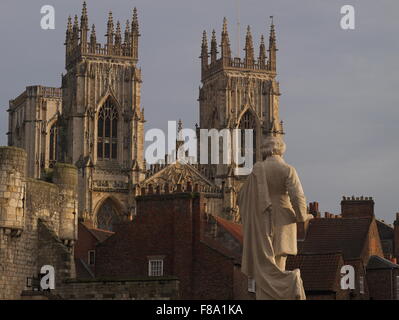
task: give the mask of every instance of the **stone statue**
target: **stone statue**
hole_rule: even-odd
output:
[[[243,226],[243,234],[244,240],[241,271],[256,282],[256,300],[306,300],[299,269],[291,271],[286,271],[285,266],[287,255],[297,255],[297,249],[296,222],[305,222],[314,217],[307,213],[306,199],[299,179],[295,169],[284,161],[282,156],[285,151],[285,144],[280,137],[268,137],[262,147],[262,154],[264,161],[257,162],[240,191],[238,197],[238,204]]]

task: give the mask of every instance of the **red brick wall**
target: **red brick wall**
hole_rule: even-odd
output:
[[[97,247],[96,272],[96,277],[117,277],[140,276],[144,277],[148,276],[148,256],[154,256],[161,255],[165,256],[164,261],[164,275],[170,275],[174,274],[174,233],[175,235],[174,223],[175,219],[174,214],[176,210],[181,210],[183,205],[181,200],[178,204],[174,198],[164,200],[160,208],[160,201],[138,201],[138,214],[132,222],[126,222],[117,226],[115,235],[105,241]]]
[[[370,217],[374,216],[374,201],[372,200],[342,200],[341,203],[341,209],[342,217],[346,218],[353,217]]]
[[[383,269],[385,270],[367,270],[367,280],[369,288],[370,294],[370,298],[377,300],[384,300],[395,299],[396,287],[396,277],[399,273],[397,270]]]
[[[84,223],[80,222],[78,224],[78,239],[75,245],[74,250],[74,255],[75,259],[82,259],[87,266],[88,264],[88,251],[91,250],[95,250],[97,242],[99,242],[97,240],[88,230],[83,224]],[[91,269],[94,273],[94,266],[90,266]]]
[[[212,300],[219,299],[233,299],[233,285],[234,281],[233,276],[233,262],[217,251],[209,247],[205,244],[201,243],[199,247],[198,255],[196,260],[194,272],[195,272],[194,283],[195,292],[194,293],[194,299],[208,299]]]
[[[252,293],[248,292],[248,280],[246,276],[241,272],[240,267],[241,266],[236,265],[234,269],[234,291],[233,295],[235,300],[255,300],[255,293]]]
[[[204,231],[203,219],[204,215],[203,210],[206,199],[196,194],[189,193],[150,195],[139,197],[137,201],[137,215],[133,221],[118,225],[115,234],[97,246],[96,269],[96,278],[114,278],[148,277],[148,256],[164,256],[164,276],[176,276],[180,281],[180,296],[184,299],[233,299],[234,275],[234,261],[224,254],[208,246],[201,241]]]

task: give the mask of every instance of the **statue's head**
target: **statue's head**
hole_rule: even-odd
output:
[[[285,153],[286,149],[286,145],[284,141],[279,137],[272,136],[268,136],[262,144],[261,148],[262,158],[264,159],[273,155],[277,155],[281,156]]]

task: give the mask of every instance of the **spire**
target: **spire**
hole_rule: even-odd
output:
[[[216,34],[215,30],[212,31],[211,48],[211,64],[215,62],[216,62],[217,58],[217,45]]]
[[[107,39],[107,43],[112,45],[113,43],[114,30],[114,26],[112,13],[110,10],[107,25],[107,33],[106,35]]]
[[[88,25],[88,19],[86,2],[84,2],[83,5],[81,18],[80,31],[80,36],[81,46],[82,52],[85,52],[87,48],[87,36],[89,28]]]
[[[106,33],[107,41],[107,54],[112,54],[113,50],[114,29],[114,26],[112,12],[110,11],[109,13],[107,25],[107,35]]]
[[[137,9],[136,6],[133,10],[132,25],[132,32],[136,32],[139,33],[139,29],[138,16]]]
[[[79,37],[79,24],[78,17],[76,14],[74,18],[73,33],[73,41],[72,41],[74,46],[76,46],[78,45]]]
[[[90,37],[90,50],[93,54],[94,52],[95,54],[97,41],[96,39],[96,35],[95,26],[93,23]]]
[[[68,19],[67,23],[66,38],[65,45],[68,47],[71,43],[73,35],[72,20],[71,16],[69,16]]]
[[[227,27],[227,20],[225,17],[223,21],[223,26],[221,44],[221,52],[223,60],[227,60],[231,59],[231,51],[229,37]]]
[[[270,16],[271,20],[270,34],[269,39],[269,61],[268,66],[270,71],[276,71],[276,53],[278,50],[276,46],[276,39],[275,28],[273,18],[273,16]]]
[[[138,48],[139,42],[138,38],[140,37],[139,28],[138,15],[136,7],[133,10],[132,22],[131,27],[131,55],[133,59],[137,62],[138,60]]]
[[[88,30],[88,20],[87,7],[86,2],[87,1],[83,2],[82,14],[81,19],[81,29],[85,29]]]
[[[200,56],[202,63],[202,67],[204,68],[208,66],[208,56],[209,58],[208,51],[208,43],[206,31],[204,29],[203,33],[201,49],[201,56]]]
[[[183,124],[181,119],[179,119],[178,124],[176,140],[176,160],[184,160],[184,154],[185,156],[184,149],[182,148],[180,149],[184,144],[185,143],[183,133]]]
[[[266,62],[266,50],[264,41],[264,37],[262,34],[261,39],[260,45],[259,58],[259,62],[260,68],[265,68]]]
[[[122,42],[121,28],[120,23],[121,22],[117,21],[117,24],[115,36],[115,45],[120,46]]]
[[[125,44],[129,44],[130,42],[130,23],[128,19],[126,22],[125,32],[124,41]]]
[[[246,52],[245,57],[245,63],[248,68],[249,65],[249,67],[253,66],[254,60],[254,54],[253,41],[250,26],[247,27],[246,42],[244,51]]]

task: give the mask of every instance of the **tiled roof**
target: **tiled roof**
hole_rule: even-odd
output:
[[[304,285],[305,291],[331,291],[335,292],[337,289],[337,277],[341,267],[343,264],[342,253],[325,253],[323,254],[302,254],[295,256],[289,256],[287,260],[286,270],[292,270],[298,268],[300,269],[301,275]]]
[[[242,244],[243,242],[243,238],[242,225],[237,223],[232,223],[234,222],[229,221],[218,216],[214,216],[218,224],[220,225],[227,231],[237,240]]]
[[[310,221],[305,240],[298,243],[298,250],[300,254],[307,253],[319,253],[342,252],[344,260],[351,259],[355,259],[359,258],[365,245],[365,241],[370,227],[371,218],[317,218]]]
[[[384,258],[377,256],[371,256],[367,265],[367,269],[369,270],[384,269],[399,269],[399,265],[392,262]]]
[[[98,240],[96,241],[102,242],[104,241],[114,234],[115,233],[110,231],[94,228],[88,228],[88,231]]]

